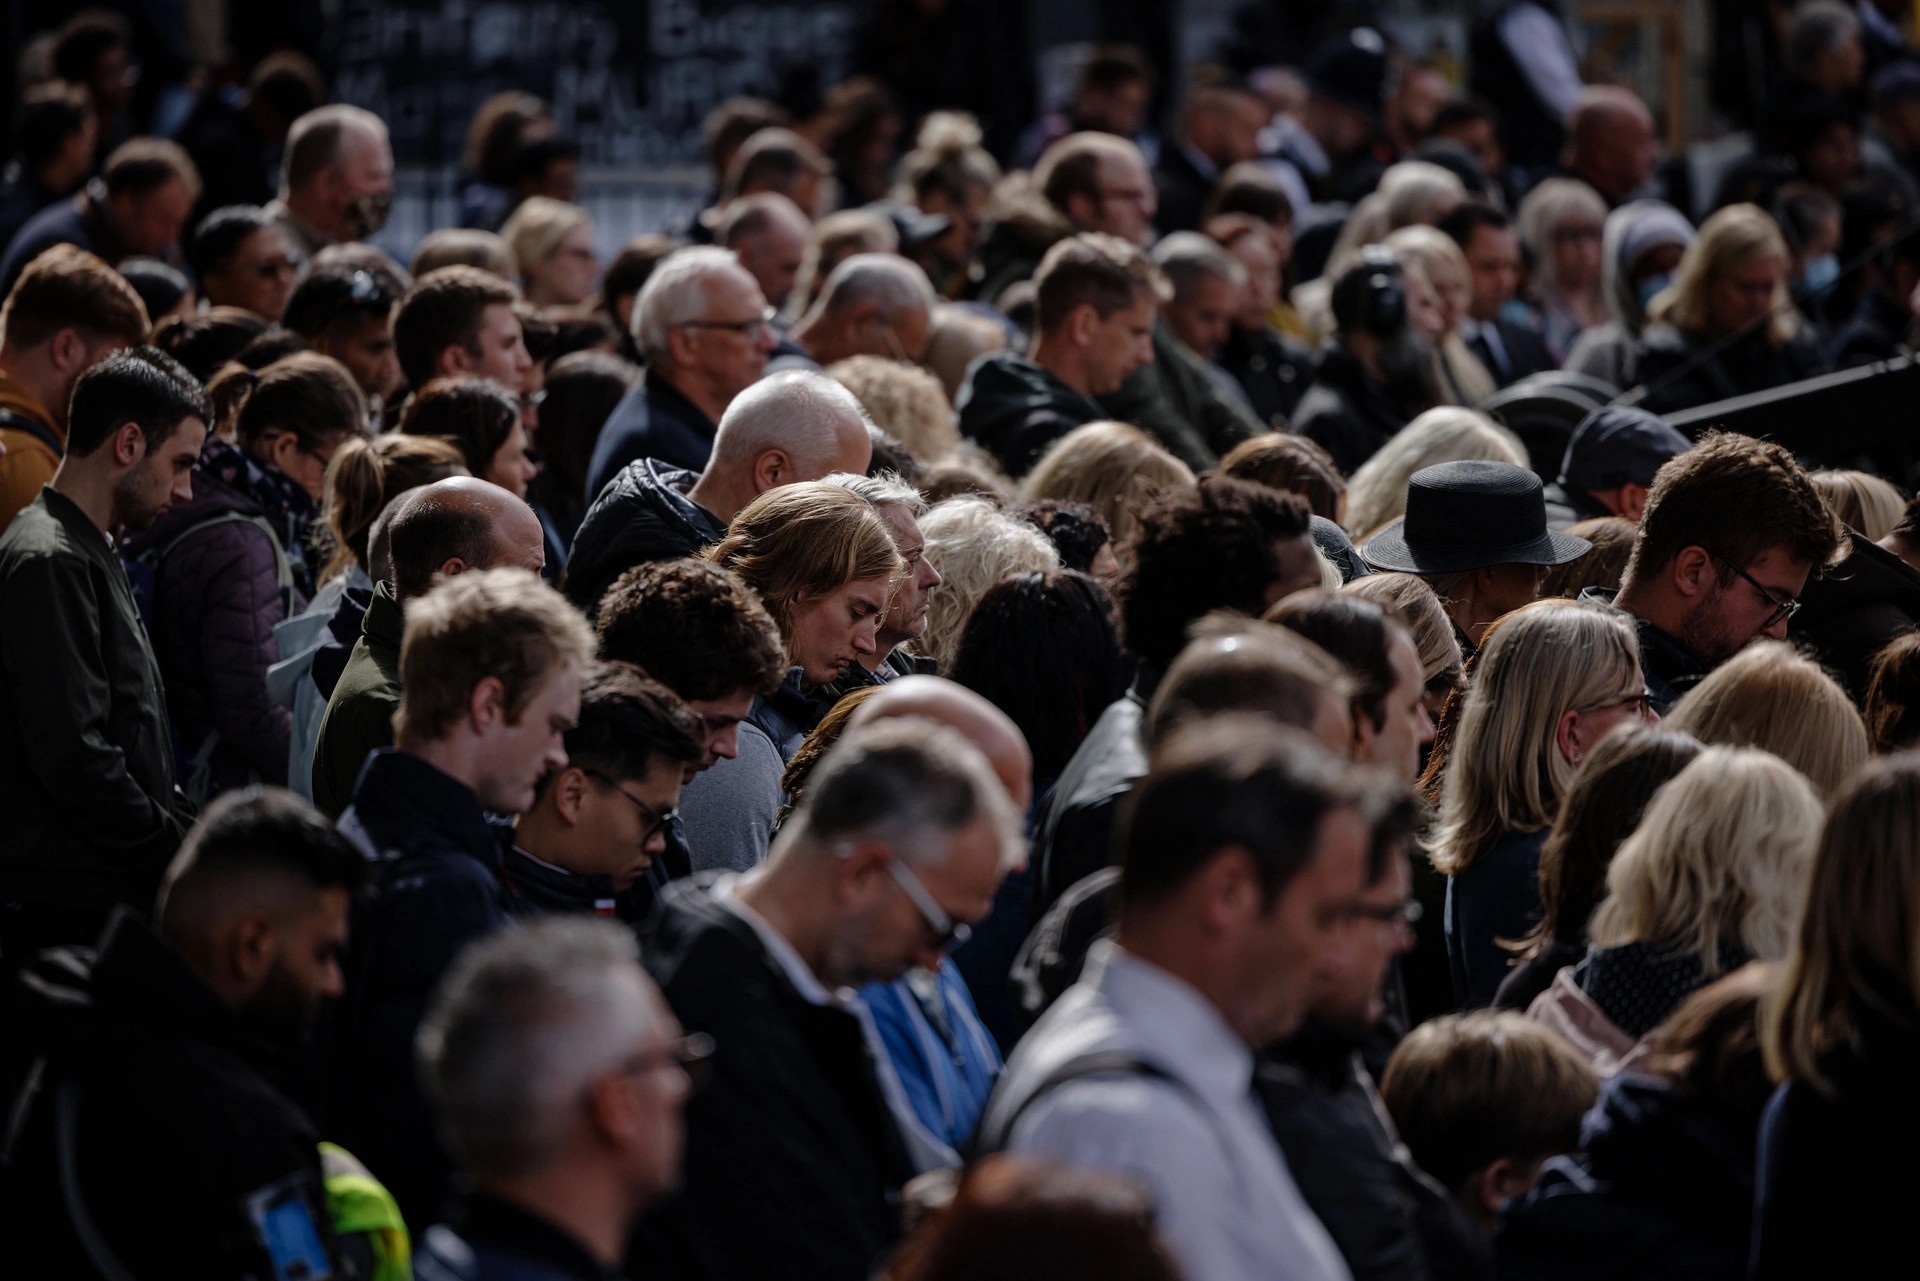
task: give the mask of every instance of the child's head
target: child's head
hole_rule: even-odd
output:
[[[1599,1080],[1583,1057],[1551,1031],[1512,1011],[1478,1011],[1436,1019],[1411,1030],[1395,1051],[1380,1085],[1384,1103],[1418,1166],[1445,1186],[1467,1215],[1491,1231],[1503,1203],[1530,1191],[1546,1158],[1578,1148],[1582,1117],[1597,1099]]]

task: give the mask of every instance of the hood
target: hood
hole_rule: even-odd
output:
[[[262,506],[249,495],[209,474],[204,468],[195,468],[192,478],[193,498],[186,503],[171,506],[152,526],[128,539],[125,550],[129,557],[136,558],[152,550],[164,548],[166,544],[208,519],[230,512],[248,518],[260,517],[266,514]]]
[[[623,571],[646,561],[688,556],[725,535],[724,525],[686,495],[700,476],[649,457],[628,465],[619,472],[585,513],[569,554],[564,590],[573,603],[592,613],[607,588]]]
[[[972,366],[957,402],[957,410],[976,436],[989,436],[992,428],[1005,423],[1022,421],[1038,411],[1051,409],[1086,422],[1104,417],[1103,411],[1090,399],[1073,390],[1029,358],[1016,352],[1004,351],[984,356]]]
[[[1660,244],[1688,244],[1694,236],[1693,228],[1684,215],[1662,201],[1642,200],[1628,203],[1609,213],[1603,228],[1602,267],[1602,294],[1613,318],[1623,326],[1629,335],[1637,335],[1644,326],[1644,310],[1631,277],[1632,262]]]

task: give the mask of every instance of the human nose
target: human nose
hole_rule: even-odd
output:
[[[918,564],[920,585],[928,590],[939,585],[944,581],[942,576],[929,560],[923,557]]]
[[[855,651],[868,655],[877,651],[877,619],[870,619],[862,622],[855,630],[852,640]]]
[[[171,497],[174,502],[183,503],[190,502],[192,498],[192,471],[183,471],[178,476],[172,489]]]

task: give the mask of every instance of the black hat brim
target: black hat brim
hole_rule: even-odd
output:
[[[1361,557],[1376,570],[1431,575],[1458,573],[1505,564],[1526,564],[1548,567],[1569,563],[1585,554],[1593,546],[1585,539],[1548,530],[1536,539],[1516,544],[1491,546],[1414,549],[1405,540],[1405,518],[1391,524],[1360,548]]]

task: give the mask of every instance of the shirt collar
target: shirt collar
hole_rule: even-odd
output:
[[[756,934],[782,972],[800,995],[811,1004],[823,1006],[840,1006],[843,1002],[823,984],[784,936],[740,898],[738,891],[742,878],[740,874],[727,874],[716,878],[707,889],[714,901],[746,923]]]
[[[1254,1060],[1252,1051],[1227,1024],[1216,1007],[1198,990],[1162,968],[1131,953],[1111,940],[1103,940],[1090,949],[1084,978],[1095,986],[1151,1060],[1203,1093],[1220,1098],[1242,1098],[1251,1088]]]

